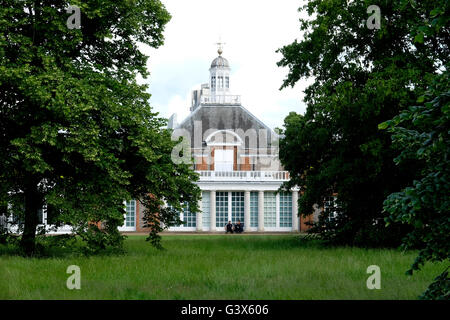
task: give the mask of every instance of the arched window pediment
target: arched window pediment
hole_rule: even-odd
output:
[[[234,132],[230,130],[219,130],[210,134],[205,140],[206,144],[209,146],[239,146],[243,145],[243,142],[240,136]]]

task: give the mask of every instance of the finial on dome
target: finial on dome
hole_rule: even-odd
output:
[[[221,41],[220,39],[218,43],[216,43],[218,46],[218,51],[217,51],[220,57],[222,55],[223,51],[223,45],[226,43],[221,42]]]

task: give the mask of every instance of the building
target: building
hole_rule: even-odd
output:
[[[278,157],[278,134],[257,118],[242,105],[240,96],[231,94],[232,81],[230,63],[222,56],[223,50],[219,48],[218,57],[213,60],[210,67],[210,77],[208,83],[202,84],[200,89],[192,91],[192,102],[189,116],[178,124],[175,115],[170,118],[168,127],[174,130],[174,139],[182,136],[187,144],[188,162],[191,155],[194,160],[194,169],[199,173],[200,179],[197,183],[202,191],[202,199],[199,204],[202,213],[191,213],[187,207],[180,215],[185,224],[177,227],[172,227],[168,231],[203,232],[223,232],[225,224],[231,220],[234,224],[239,220],[244,223],[245,232],[296,232],[307,228],[297,215],[298,208],[297,203],[299,190],[295,189],[288,192],[277,193],[280,186],[290,178],[288,172],[284,171]],[[126,224],[122,230],[127,231],[144,231],[139,222],[143,209],[134,201],[127,210]]]
[[[201,85],[200,89],[192,91],[192,102],[189,116],[178,124],[175,115],[170,118],[168,127],[174,130],[173,135],[174,140],[181,136],[185,139],[186,159],[172,159],[176,161],[193,161],[194,169],[199,173],[200,179],[197,183],[202,191],[202,198],[199,204],[200,213],[191,213],[187,207],[180,215],[185,224],[170,228],[169,232],[223,232],[225,224],[229,221],[235,223],[239,220],[243,223],[245,232],[292,232],[305,231],[309,228],[305,223],[312,218],[316,219],[322,209],[318,209],[311,218],[304,219],[297,214],[299,190],[295,189],[288,192],[277,192],[282,184],[289,179],[289,173],[283,169],[278,157],[278,134],[257,118],[242,105],[240,96],[231,94],[232,81],[230,63],[222,56],[223,50],[219,48],[218,57],[213,60],[209,69],[210,75],[208,83]],[[147,232],[143,227],[143,207],[137,199],[125,202],[126,212],[123,226],[118,229],[124,232]],[[40,226],[51,227],[47,220],[47,211],[45,207],[39,213]],[[70,226],[63,226],[49,233],[66,233],[71,231]]]

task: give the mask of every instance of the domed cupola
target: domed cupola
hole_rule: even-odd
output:
[[[221,56],[220,56],[216,58],[212,61],[211,68],[217,68],[215,67],[224,68],[230,68],[228,60]]]
[[[209,83],[202,84],[200,90],[193,90],[190,110],[193,111],[202,105],[211,105],[232,106],[241,105],[241,99],[239,95],[232,95],[230,87],[230,77],[231,69],[228,60],[222,56],[223,51],[222,48],[223,43],[218,42],[218,57],[213,60],[209,69],[210,73]]]
[[[211,93],[213,96],[220,95],[228,94],[230,91],[230,70],[231,72],[230,66],[228,60],[222,57],[223,50],[222,49],[221,42],[219,47],[218,52],[219,56],[212,61],[210,71],[210,83]]]

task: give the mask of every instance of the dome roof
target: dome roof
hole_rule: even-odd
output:
[[[218,67],[224,67],[229,68],[229,64],[228,60],[219,55],[218,57],[214,59],[211,65],[211,68]]]

